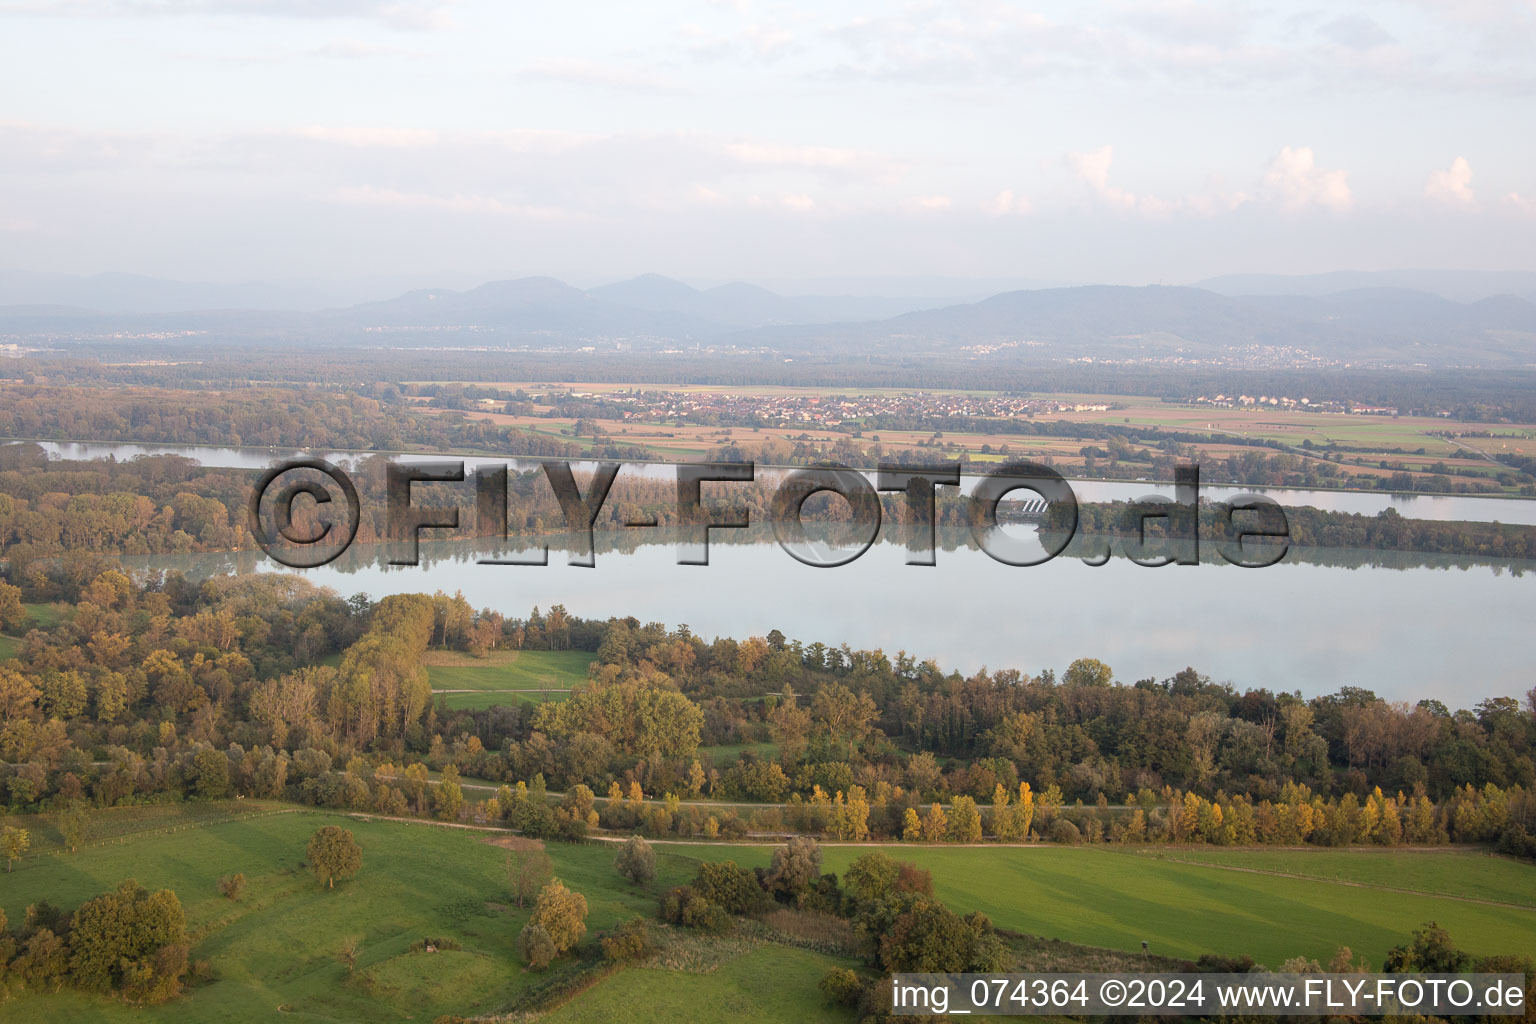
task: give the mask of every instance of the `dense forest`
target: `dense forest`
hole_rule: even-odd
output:
[[[1046,838],[1059,842],[1364,843],[1496,842],[1527,853],[1536,816],[1536,691],[1454,711],[1436,701],[1393,705],[1357,687],[1312,697],[1216,684],[1191,668],[1165,680],[1116,681],[1111,667],[1083,658],[1062,673],[983,672],[967,677],[905,656],[766,637],[708,639],[633,619],[585,621],[560,608],[512,619],[443,594],[343,601],[292,576],[219,577],[196,586],[175,575],[131,578],[102,557],[80,553],[0,588],[0,632],[25,633],[14,658],[0,663],[0,791],[13,812],[88,800],[98,804],[240,795],[294,799],[320,805],[508,821],[532,835],[579,834],[591,826],[697,836],[792,833],[934,841]],[[424,655],[442,647],[482,656],[496,650],[584,649],[596,654],[589,683],[563,702],[452,712],[433,700]],[[760,746],[718,759],[705,748],[746,743]],[[483,780],[485,800],[471,800],[459,778]],[[49,601],[57,620],[44,627],[34,616]]]

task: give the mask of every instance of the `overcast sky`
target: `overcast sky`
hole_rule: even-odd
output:
[[[1422,0],[1312,4],[778,2],[517,3],[494,0],[0,0],[0,267],[80,273],[114,270],[211,280],[456,272],[489,278],[549,272],[583,285],[651,270],[698,282],[905,274],[1175,284],[1222,272],[1433,267],[1536,270],[1536,0]]]

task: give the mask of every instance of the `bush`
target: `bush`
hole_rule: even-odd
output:
[[[631,837],[620,848],[615,858],[615,868],[619,874],[638,885],[647,884],[656,877],[656,859],[653,847],[643,838],[637,835]]]
[[[863,986],[857,974],[849,968],[832,968],[820,979],[819,986],[827,1001],[835,1005],[852,1006],[857,1004],[862,996]]]
[[[241,872],[221,879],[218,883],[218,888],[221,894],[232,901],[238,901],[246,884],[245,876]]]
[[[692,885],[700,897],[732,914],[747,914],[766,908],[767,898],[753,873],[730,861],[702,863]]]
[[[721,907],[703,897],[693,886],[683,885],[669,890],[662,898],[660,912],[661,919],[670,923],[719,934],[730,930],[732,922],[728,913]]]
[[[1049,832],[1049,839],[1054,842],[1069,845],[1076,845],[1082,843],[1082,835],[1078,828],[1071,822],[1064,818],[1058,818],[1051,826]]]
[[[600,940],[600,944],[605,958],[617,962],[640,960],[651,954],[652,948],[648,926],[643,919],[637,917],[626,921]]]
[[[557,954],[555,943],[545,928],[531,921],[520,932],[518,938],[518,953],[532,970],[541,971],[547,968]]]

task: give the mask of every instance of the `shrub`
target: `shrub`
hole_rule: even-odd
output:
[[[604,955],[608,960],[617,962],[643,959],[653,951],[648,926],[643,919],[637,917],[626,921],[600,940],[600,944]]]
[[[731,861],[702,863],[692,885],[700,897],[732,914],[742,914],[751,913],[765,908],[767,899],[754,874]]]
[[[530,921],[520,932],[518,938],[518,953],[531,969],[541,971],[548,967],[557,954],[554,942],[547,930],[539,924]]]
[[[231,901],[238,901],[246,884],[245,876],[241,872],[221,879],[218,883],[218,888],[221,894]]]
[[[1050,826],[1049,837],[1052,842],[1070,845],[1076,845],[1082,843],[1082,835],[1078,828],[1071,822],[1064,818],[1059,818]]]
[[[863,986],[857,974],[849,968],[832,968],[820,979],[819,986],[827,1001],[835,1005],[850,1006],[856,1005],[862,996]]]

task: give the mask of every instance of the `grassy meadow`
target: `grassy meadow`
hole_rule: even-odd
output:
[[[589,667],[596,656],[586,651],[496,651],[480,657],[449,651],[430,651],[425,659],[431,687],[438,700],[452,710],[479,710],[496,706],[566,699],[571,688],[587,681]]]
[[[45,899],[70,908],[130,877],[150,888],[173,887],[185,905],[196,958],[208,960],[214,977],[164,1007],[141,1009],[68,990],[50,995],[23,994],[5,1006],[7,1024],[134,1021],[167,1022],[298,1020],[429,1021],[441,1014],[485,1014],[508,1008],[522,991],[575,966],[567,959],[543,976],[525,972],[515,953],[515,938],[530,912],[511,906],[500,837],[487,831],[388,821],[254,800],[114,809],[96,814],[86,846],[68,854],[48,818],[25,818],[34,835],[33,851],[0,879],[0,906],[17,925],[29,904]],[[1472,952],[1536,952],[1536,868],[1477,852],[1213,851],[1038,847],[943,848],[890,845],[885,851],[932,871],[937,896],[959,911],[982,910],[1000,927],[1080,944],[1135,951],[1145,939],[1157,954],[1247,953],[1272,967],[1297,954],[1325,960],[1342,944],[1374,964],[1422,922],[1437,921]],[[651,963],[612,974],[545,1018],[554,1021],[773,1021],[839,1018],[814,987],[828,965],[848,962],[784,946],[745,941],[720,953],[715,965]],[[766,865],[772,847],[657,843],[659,879],[649,888],[634,887],[614,873],[612,844],[549,844],[557,875],[589,900],[588,936],[636,914],[654,918],[657,893],[692,876],[701,858]],[[363,871],[328,892],[302,867],[305,843],[315,829],[328,823],[350,828],[364,850]],[[823,868],[841,873],[863,849],[827,845]],[[239,871],[249,880],[239,903],[217,893],[218,878]],[[427,937],[461,942],[458,952],[410,953],[411,944]],[[348,939],[358,940],[359,960],[350,974],[336,955]]]
[[[1186,850],[1144,853],[1119,849],[1057,846],[966,848],[892,846],[886,852],[933,872],[936,896],[958,911],[982,910],[1000,927],[1086,945],[1136,951],[1143,940],[1159,955],[1193,958],[1205,953],[1245,953],[1272,967],[1298,954],[1326,961],[1341,944],[1377,964],[1415,928],[1432,919],[1448,929],[1461,946],[1476,953],[1521,952],[1536,955],[1536,910],[1466,902],[1468,891],[1536,890],[1536,868],[1501,858],[1408,852],[1379,854],[1415,867],[1420,894],[1344,885],[1326,878],[1329,871],[1348,871],[1359,854],[1345,851],[1224,852],[1231,865],[1243,865],[1248,857],[1291,859],[1293,872],[1317,876],[1297,878],[1179,862]],[[711,845],[673,848],[753,866],[767,863],[772,847],[739,847],[727,855]],[[856,847],[825,847],[823,869],[841,873],[863,850]],[[1260,859],[1265,871],[1276,861]]]

